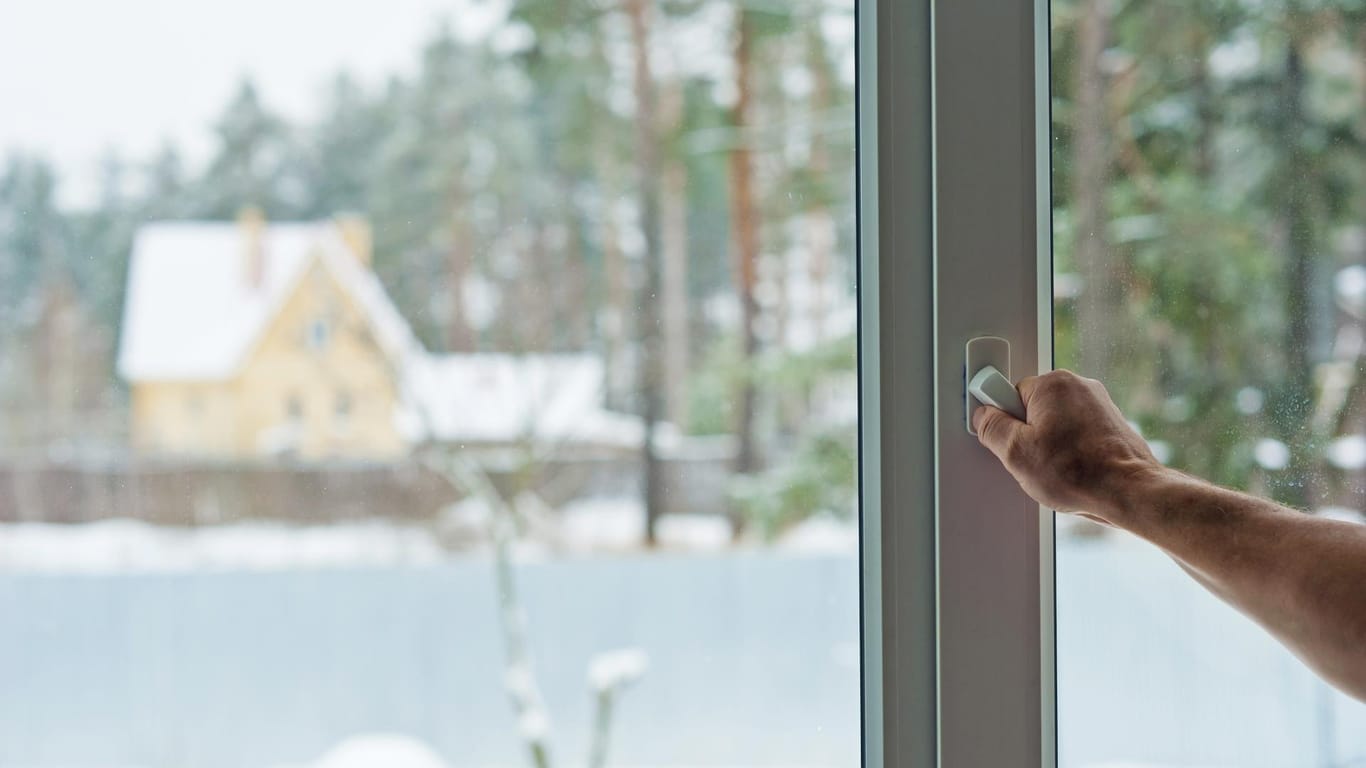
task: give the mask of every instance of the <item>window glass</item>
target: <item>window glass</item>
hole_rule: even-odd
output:
[[[1056,364],[1103,380],[1162,461],[1216,482],[1270,497],[1315,514],[1362,522],[1366,501],[1366,391],[1362,378],[1366,280],[1366,18],[1356,3],[1053,0],[1052,22]],[[1158,552],[1128,536],[1077,519],[1059,518],[1057,533],[1057,655],[1060,756],[1062,766],[1130,765],[1353,766],[1366,758],[1366,708],[1332,691],[1256,626],[1208,594]]]
[[[184,2],[61,0],[7,6],[0,32],[0,588],[0,766],[178,766],[857,765],[860,758],[855,384],[853,2],[462,0]]]

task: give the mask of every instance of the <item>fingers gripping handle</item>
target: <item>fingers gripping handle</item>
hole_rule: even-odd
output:
[[[980,402],[1003,410],[1022,421],[1026,418],[1024,405],[1017,390],[1003,374],[993,366],[987,365],[973,375],[968,385],[968,393]]]

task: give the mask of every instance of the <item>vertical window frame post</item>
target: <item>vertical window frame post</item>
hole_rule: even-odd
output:
[[[1053,614],[1053,528],[1051,512],[1039,509],[963,427],[964,342],[976,335],[999,335],[1011,340],[1014,379],[1052,368],[1048,1],[1004,4],[987,0],[867,0],[858,6],[859,247],[864,758],[865,766],[1056,765]]]

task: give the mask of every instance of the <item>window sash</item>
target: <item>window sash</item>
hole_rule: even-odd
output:
[[[963,427],[963,348],[969,337],[990,334],[1011,340],[1014,377],[1052,368],[1047,0],[1010,4],[978,0],[870,0],[859,6],[859,245],[862,562],[865,766],[1056,765],[1053,615],[1053,530],[1051,513],[1039,509]]]

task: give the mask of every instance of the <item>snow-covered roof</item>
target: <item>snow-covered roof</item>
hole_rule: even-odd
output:
[[[248,246],[246,229],[233,222],[170,222],[145,224],[136,234],[130,265],[118,361],[119,374],[128,381],[169,380],[217,380],[231,377],[240,370],[254,346],[315,259],[321,262],[360,306],[378,342],[398,365],[421,349],[406,321],[393,305],[376,276],[353,256],[333,221],[299,223],[270,223],[261,225],[262,272],[256,286],[248,280],[245,261]]]
[[[511,444],[525,439],[622,447],[638,445],[643,433],[639,419],[604,408],[604,365],[598,355],[427,354],[373,272],[352,255],[335,222],[264,223],[260,230],[263,269],[255,286],[247,279],[247,228],[232,222],[178,222],[146,224],[138,231],[133,248],[118,364],[120,374],[128,381],[219,380],[234,376],[313,263],[321,263],[358,305],[392,364],[400,391],[399,427],[407,440],[458,443]]]
[[[406,376],[410,412],[404,415],[405,430],[413,440],[429,439],[448,443],[511,443],[526,439],[629,447],[640,443],[642,429],[639,419],[604,408],[604,367],[601,358],[587,354],[556,355],[460,354],[455,355],[426,355],[413,359]]]

